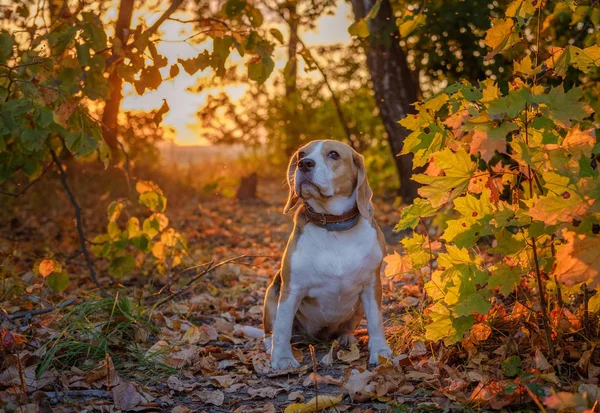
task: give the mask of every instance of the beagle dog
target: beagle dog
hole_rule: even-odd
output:
[[[292,156],[288,169],[289,198],[283,212],[286,213],[302,200],[302,204],[295,213],[293,229],[283,256],[281,268],[268,288],[265,297],[263,319],[266,351],[270,352],[272,369],[286,369],[300,366],[292,353],[291,342],[292,331],[322,340],[337,339],[341,345],[346,346],[354,342],[353,332],[365,314],[368,324],[370,364],[377,364],[380,356],[390,359],[392,352],[386,341],[381,310],[382,293],[380,271],[385,249],[384,237],[373,217],[372,192],[367,179],[363,157],[346,144],[331,140],[320,140],[309,143]]]

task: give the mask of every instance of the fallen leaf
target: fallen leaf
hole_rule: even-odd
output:
[[[112,394],[115,408],[121,410],[126,411],[134,409],[141,401],[141,396],[136,389],[134,385],[130,382],[123,382],[112,389]]]
[[[258,353],[252,357],[252,364],[256,373],[260,375],[265,375],[271,372],[270,363],[268,356],[264,353]]]
[[[217,331],[214,327],[204,324],[200,326],[193,326],[188,329],[183,336],[182,340],[192,344],[198,344],[202,345],[206,344],[211,341],[214,341],[218,339],[218,335]]]
[[[247,393],[253,398],[274,398],[277,394],[279,392],[284,390],[282,389],[277,389],[273,387],[270,387],[266,386],[268,387],[256,388],[249,388],[247,389]]]
[[[427,349],[425,345],[422,341],[416,341],[413,345],[410,352],[409,353],[409,357],[419,357],[423,356],[427,354]]]
[[[355,342],[353,343],[352,343],[349,351],[344,351],[346,350],[340,349],[337,353],[337,357],[340,361],[348,363],[351,362],[358,360],[360,357],[360,351],[356,342]]]
[[[209,390],[205,389],[203,390],[196,390],[192,393],[192,397],[196,398],[205,403],[212,404],[216,406],[221,406],[224,401],[224,393],[220,390]]]
[[[296,391],[288,394],[288,400],[291,401],[298,401],[302,402],[305,399],[301,391]]]
[[[336,396],[326,395],[318,396],[305,403],[293,404],[286,407],[283,413],[311,413],[319,411],[326,408],[333,407],[341,402],[343,398],[343,394]]]

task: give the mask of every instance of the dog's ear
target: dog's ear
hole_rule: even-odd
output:
[[[353,161],[358,170],[357,175],[356,191],[357,195],[357,205],[361,216],[370,221],[372,220],[374,215],[372,201],[371,201],[373,194],[372,190],[368,182],[364,160],[364,157],[360,154],[354,151],[353,157]]]
[[[295,190],[295,173],[298,160],[298,151],[292,155],[288,167],[287,182],[289,191],[288,198],[287,202],[283,210],[283,213],[286,214],[293,208],[295,207],[298,202],[299,198]]]

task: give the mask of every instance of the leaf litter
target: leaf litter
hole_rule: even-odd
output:
[[[280,214],[276,186],[270,185],[267,205],[244,205],[228,199],[212,198],[195,207],[183,206],[173,210],[173,221],[185,221],[184,235],[190,240],[190,249],[212,259],[244,254],[268,256],[254,259],[250,266],[231,264],[211,273],[194,285],[193,291],[151,312],[142,303],[151,293],[131,280],[117,299],[103,299],[74,288],[55,298],[56,302],[72,297],[76,299],[75,306],[13,321],[9,315],[34,309],[39,303],[15,297],[1,303],[6,312],[0,315],[1,348],[0,377],[0,398],[4,411],[46,412],[49,406],[57,412],[79,411],[266,412],[310,412],[332,407],[333,411],[391,411],[392,406],[406,411],[435,410],[498,409],[515,406],[588,412],[599,396],[600,354],[592,343],[577,341],[580,317],[560,308],[551,313],[554,326],[564,335],[559,360],[547,359],[538,326],[528,307],[510,300],[498,301],[488,315],[480,318],[459,347],[425,341],[422,326],[422,283],[416,276],[384,279],[384,310],[388,336],[396,357],[376,367],[369,367],[365,322],[357,332],[358,341],[346,349],[335,343],[312,343],[316,350],[316,374],[303,339],[295,343],[295,355],[303,367],[283,372],[273,372],[261,341],[261,306],[268,280],[275,274],[291,225],[290,219]],[[41,293],[42,281],[18,262],[14,266],[21,269],[20,283],[31,293]],[[377,206],[384,226],[398,222],[397,212],[384,203]],[[40,277],[55,271],[53,261],[39,261]],[[0,247],[7,249],[6,239]]]

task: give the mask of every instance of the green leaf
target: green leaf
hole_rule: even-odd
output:
[[[244,0],[229,0],[225,3],[224,8],[224,10],[227,17],[230,18],[238,16],[243,12],[246,6],[247,2]]]
[[[268,78],[273,70],[275,65],[274,62],[270,56],[265,57],[261,58],[256,62],[251,61],[248,65],[248,75],[251,80],[255,81],[260,84],[264,83]]]
[[[58,272],[56,271],[46,277],[45,279],[48,283],[49,287],[55,292],[60,293],[66,290],[70,283],[69,278],[66,272],[62,271]]]
[[[515,355],[510,357],[503,361],[502,365],[502,369],[504,373],[507,377],[515,377],[520,374],[521,370],[521,361],[520,357]]]
[[[370,32],[368,24],[365,19],[360,19],[349,26],[348,31],[350,35],[359,37],[360,38],[367,38],[370,34]]]
[[[268,31],[282,44],[284,44],[284,39],[282,34],[279,30],[275,28],[272,28]]]
[[[553,87],[546,95],[536,96],[536,101],[542,104],[541,110],[543,114],[562,125],[570,126],[571,121],[580,121],[589,115],[588,111],[585,104],[581,100],[583,93],[581,88],[575,87],[571,88],[568,92],[564,93],[564,86],[562,85],[557,87]]]
[[[507,117],[511,119],[516,118],[518,114],[525,110],[526,104],[531,104],[533,101],[533,96],[527,88],[523,87],[517,90],[510,91],[508,95],[499,98],[489,103],[488,111],[490,118],[497,120]]]
[[[249,19],[252,26],[256,28],[260,27],[263,23],[264,22],[264,18],[262,13],[259,9],[255,7],[251,7],[249,12],[248,13],[248,19]]]
[[[92,49],[97,52],[101,51],[107,48],[107,36],[103,28],[102,23],[98,15],[88,12],[83,12],[82,15],[84,22],[82,26],[83,30],[82,34],[83,38],[87,40]]]
[[[418,224],[420,218],[426,218],[435,215],[438,209],[437,208],[433,208],[429,202],[418,197],[412,204],[403,208],[400,220],[394,229],[394,231],[401,231],[410,228],[414,229]]]
[[[86,156],[92,153],[97,147],[97,142],[95,138],[81,131],[77,131],[68,134],[65,139],[65,143],[67,147],[75,156],[79,157]]]
[[[47,135],[36,129],[25,129],[20,136],[20,138],[23,150],[30,152],[41,150],[47,139]]]
[[[77,32],[77,28],[75,26],[64,24],[59,26],[58,25],[59,29],[50,33],[48,37],[48,40],[52,50],[51,49],[52,54],[60,55],[70,46]]]
[[[513,292],[516,286],[520,283],[521,277],[525,272],[521,267],[512,267],[505,263],[500,263],[488,269],[492,274],[488,282],[488,287],[492,289],[498,287],[502,295],[507,296]]]
[[[135,262],[133,256],[127,255],[128,256],[123,256],[115,258],[110,262],[109,269],[109,274],[114,277],[120,279],[132,271],[135,267]]]
[[[467,316],[473,313],[478,314],[484,315],[488,313],[492,306],[480,293],[472,293],[467,296],[467,298],[457,303],[454,309],[454,313],[459,316]]]
[[[13,52],[13,47],[15,43],[14,39],[9,32],[3,30],[0,34],[0,63],[4,65],[11,56],[12,56]]]

